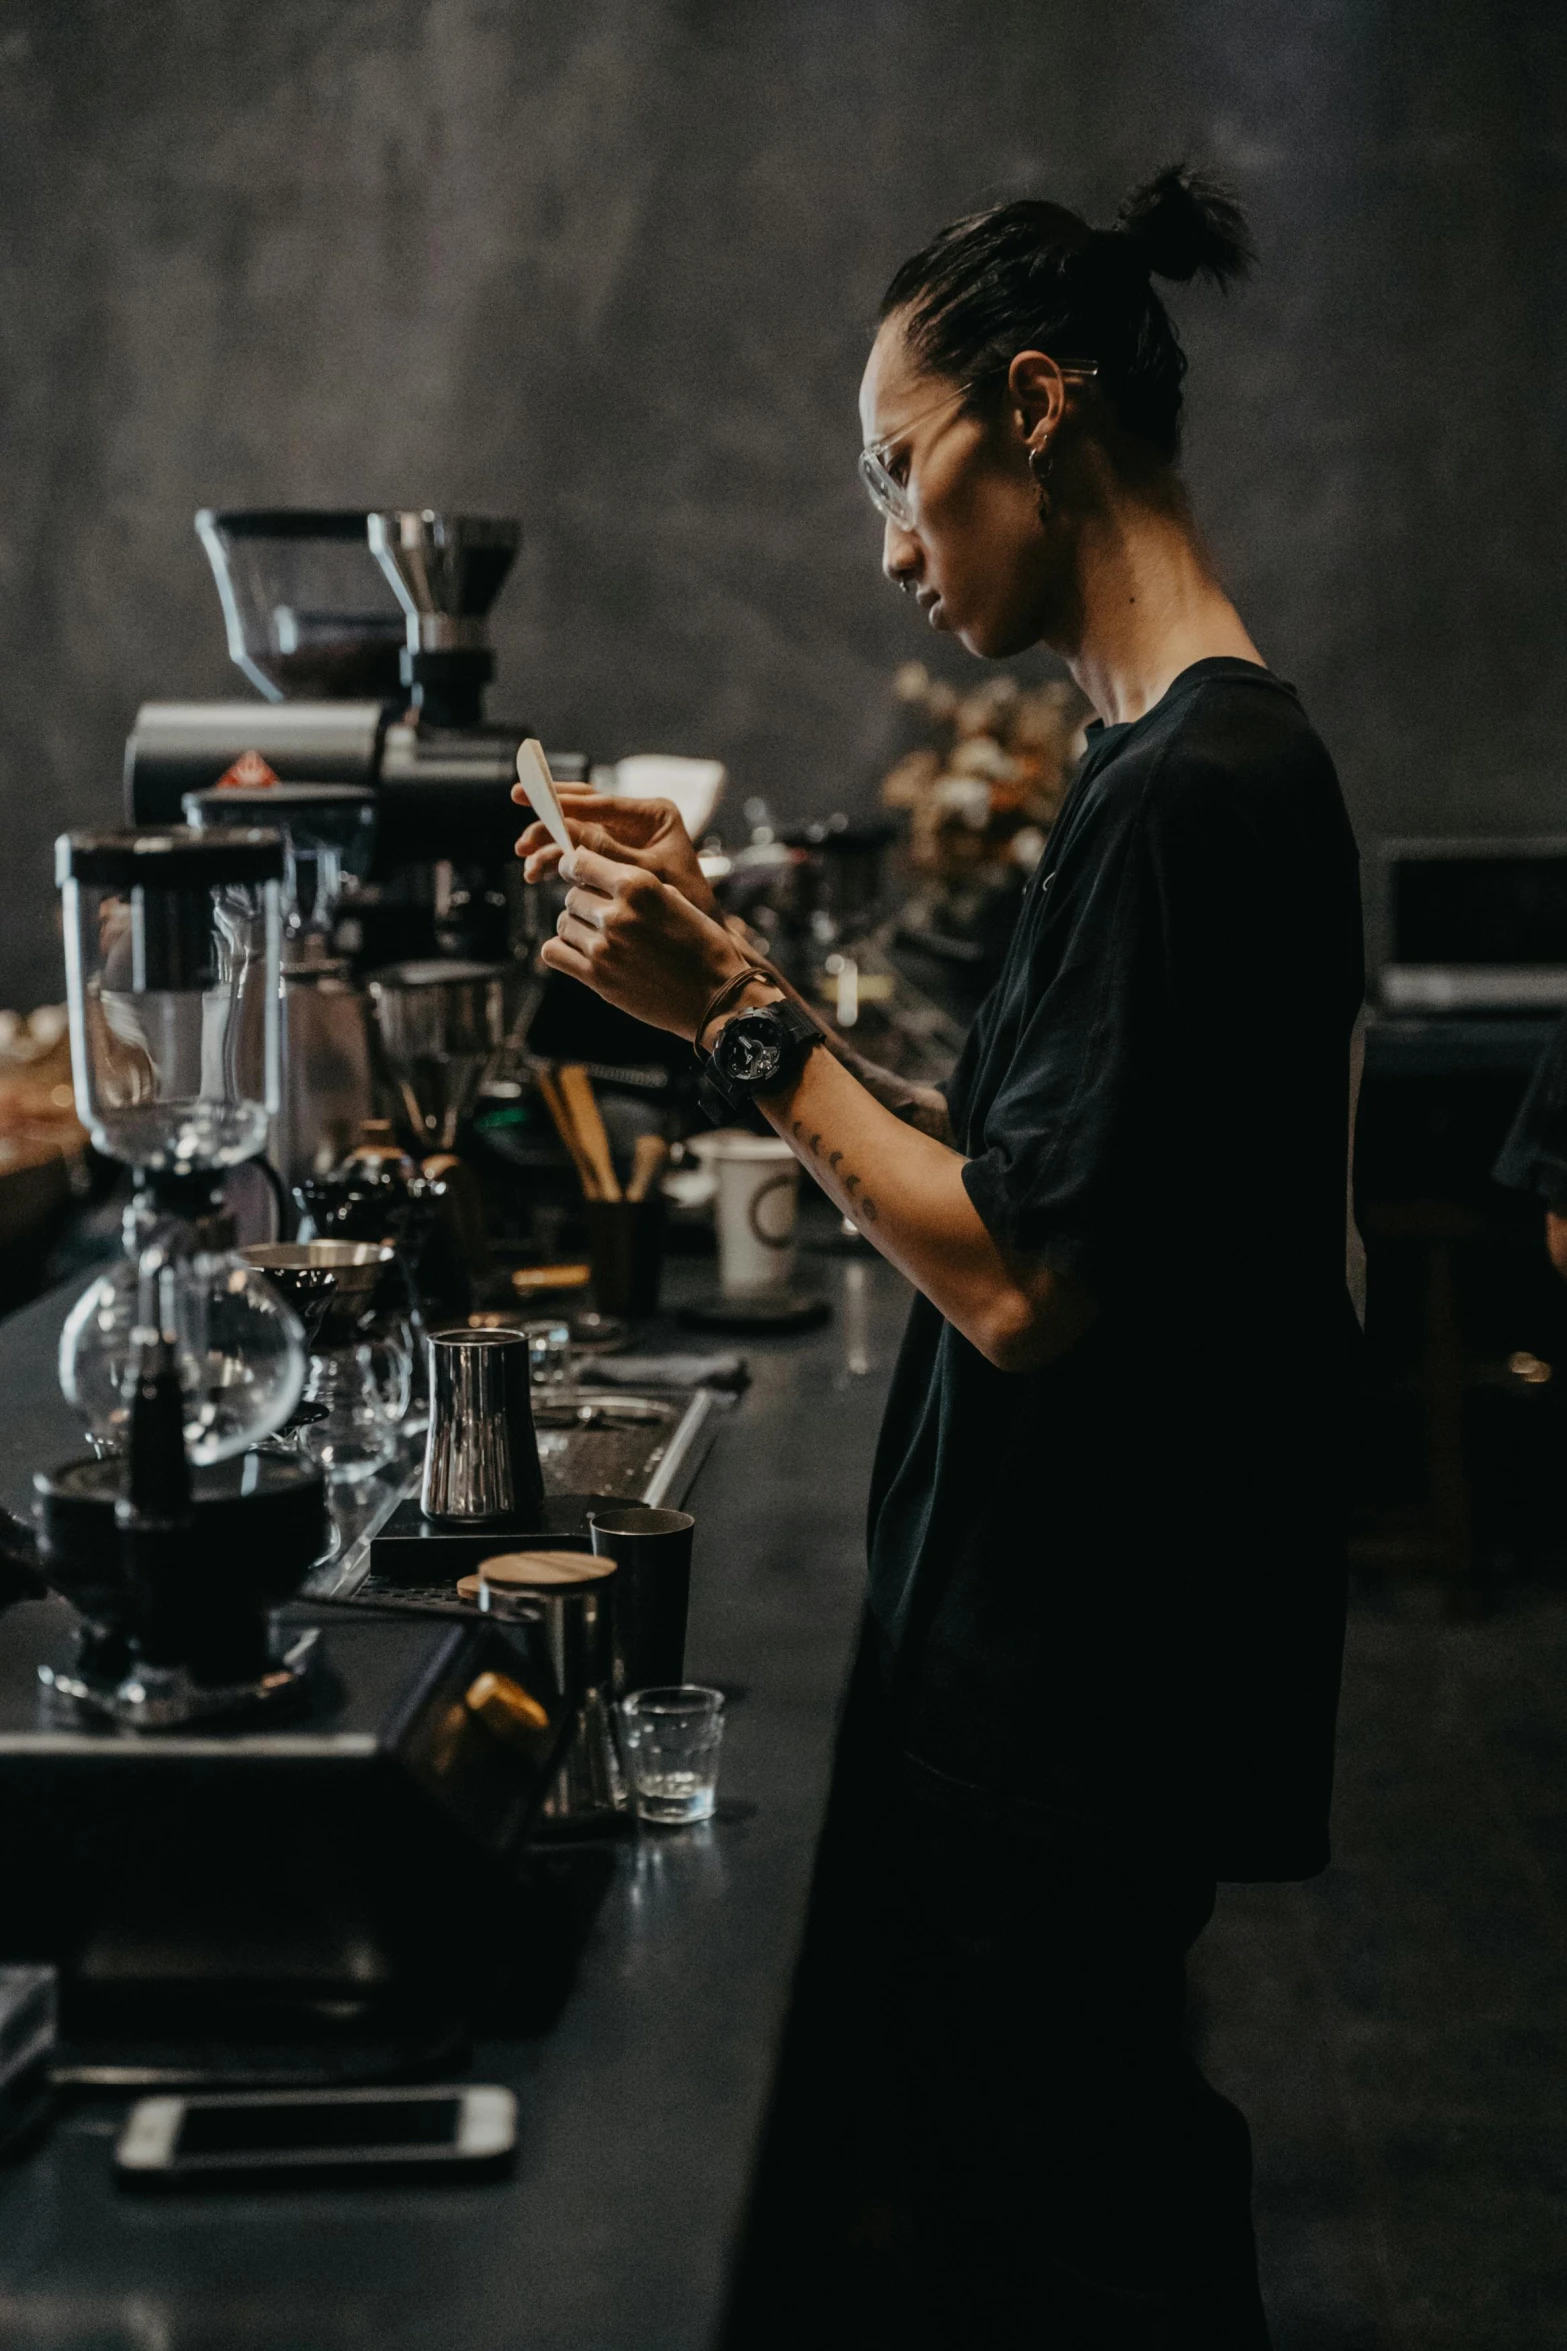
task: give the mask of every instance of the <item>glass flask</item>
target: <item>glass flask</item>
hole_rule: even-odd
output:
[[[379,1385],[371,1346],[363,1342],[312,1355],[304,1401],[325,1409],[298,1431],[298,1448],[321,1468],[329,1484],[353,1486],[366,1482],[395,1457],[400,1433]]]
[[[270,1281],[232,1252],[198,1246],[168,1250],[161,1272],[162,1320],[176,1334],[178,1364],[186,1411],[184,1434],[188,1457],[197,1466],[217,1462],[245,1451],[285,1423],[301,1398],[308,1360],[304,1327]],[[61,1392],[79,1413],[96,1454],[122,1451],[128,1427],[134,1332],[141,1321],[145,1254],[133,1249],[87,1287],[65,1322],[58,1349]]]
[[[423,1411],[416,1421],[413,1383],[416,1345],[411,1323],[406,1315],[391,1316],[373,1329],[363,1341],[376,1394],[386,1416],[407,1437],[421,1432],[428,1419],[427,1395],[421,1399]]]
[[[171,830],[63,835],[57,843],[57,878],[62,889],[73,1070],[78,1111],[99,1151],[151,1174],[222,1170],[261,1153],[280,1098],[280,886],[284,860],[280,836],[259,828]]]

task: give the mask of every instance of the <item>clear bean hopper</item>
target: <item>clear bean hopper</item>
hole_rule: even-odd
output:
[[[407,635],[403,605],[369,549],[364,510],[266,509],[200,510],[195,524],[219,589],[232,661],[267,700],[383,701],[398,696],[400,655]]]

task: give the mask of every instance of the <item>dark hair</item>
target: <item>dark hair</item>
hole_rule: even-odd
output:
[[[1097,388],[1121,426],[1168,460],[1177,453],[1186,357],[1150,274],[1181,281],[1203,276],[1222,288],[1245,273],[1255,258],[1242,211],[1231,191],[1183,166],[1169,166],[1128,198],[1112,230],[1094,230],[1079,215],[1046,200],[1022,200],[990,208],[949,225],[895,273],[878,315],[908,311],[907,340],[926,368],[969,385],[999,375],[1019,349],[1038,346],[1058,359],[1097,363]]]

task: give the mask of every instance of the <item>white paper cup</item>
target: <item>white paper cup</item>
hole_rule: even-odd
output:
[[[720,1288],[724,1296],[735,1299],[787,1289],[794,1272],[800,1167],[791,1149],[776,1136],[759,1136],[740,1129],[722,1130],[695,1139],[689,1148],[714,1174]]]

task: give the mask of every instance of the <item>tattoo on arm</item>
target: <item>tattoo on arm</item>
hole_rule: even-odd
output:
[[[821,1152],[822,1135],[818,1132],[807,1138],[802,1120],[794,1119],[791,1123],[791,1132],[808,1156],[818,1161],[828,1176],[836,1179],[857,1215],[872,1223],[877,1222],[878,1212],[873,1198],[863,1191],[863,1179],[856,1173],[838,1174],[845,1153],[840,1149],[834,1150],[823,1160]]]
[[[918,1085],[859,1055],[838,1036],[829,1036],[827,1042],[835,1057],[878,1102],[908,1124],[942,1142],[951,1143],[953,1139],[945,1098],[936,1088]]]

